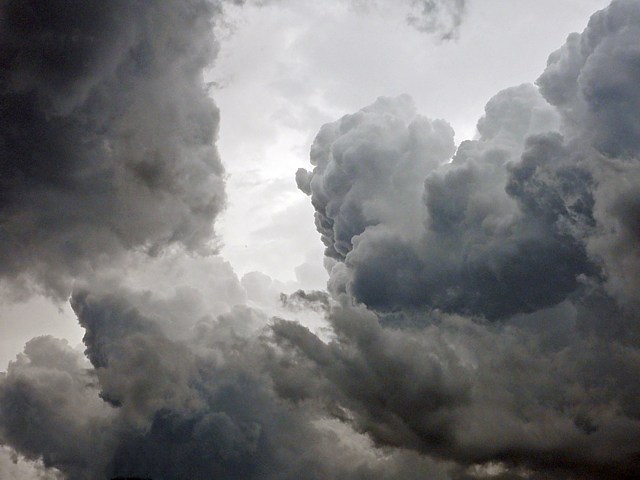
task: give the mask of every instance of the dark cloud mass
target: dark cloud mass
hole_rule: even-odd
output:
[[[316,212],[316,224],[325,244],[332,293],[341,303],[328,316],[336,337],[325,342],[298,324],[282,321],[274,325],[275,338],[299,360],[288,376],[280,375],[280,391],[292,398],[323,398],[327,411],[369,434],[377,444],[399,446],[459,463],[462,470],[450,474],[456,478],[637,478],[639,406],[633,375],[638,373],[638,241],[637,217],[638,97],[637,38],[640,31],[640,3],[635,0],[618,0],[592,17],[584,33],[570,35],[564,47],[550,56],[548,66],[536,84],[506,89],[489,101],[475,140],[461,143],[449,163],[442,157],[432,164],[407,164],[405,145],[415,125],[404,111],[408,98],[382,99],[360,112],[323,127],[311,150],[312,172],[298,171],[298,187],[310,196]],[[430,123],[425,118],[418,130],[426,136]],[[317,378],[306,383],[294,382],[298,378]],[[428,156],[429,143],[418,150]],[[379,124],[389,125],[381,134]]]
[[[216,318],[204,316],[194,323],[186,340],[173,340],[165,333],[171,314],[147,316],[142,311],[158,311],[158,303],[169,313],[179,305],[178,299],[160,299],[155,296],[121,289],[110,293],[75,292],[71,303],[86,333],[84,340],[90,366],[82,354],[50,336],[31,340],[0,382],[0,439],[28,458],[41,458],[45,466],[54,467],[70,479],[129,477],[164,479],[230,479],[419,478],[411,470],[445,472],[436,463],[402,452],[383,462],[373,456],[366,457],[335,432],[315,425],[323,416],[311,406],[294,409],[275,394],[268,372],[277,369],[281,360],[272,348],[260,342],[260,336],[245,333],[260,330],[260,315],[242,308]]]
[[[132,249],[154,253],[175,242],[197,252],[205,245],[222,198],[221,169],[214,147],[217,113],[201,86],[200,72],[213,53],[209,27],[221,6],[195,0],[187,2],[0,2],[2,187],[0,195],[2,275],[6,280],[29,280],[62,295],[73,277],[77,283],[70,302],[85,333],[83,353],[48,335],[32,339],[0,377],[0,475],[77,480],[108,478],[196,479],[355,479],[514,480],[635,479],[640,469],[640,254],[640,68],[640,0],[615,0],[553,54],[537,83],[506,88],[488,101],[475,138],[456,145],[450,124],[419,115],[410,97],[385,98],[321,128],[311,148],[312,171],[298,170],[295,181],[312,202],[330,276],[328,290],[278,295],[283,285],[254,271],[239,279],[224,260],[175,253],[106,271],[99,266]],[[415,2],[420,13],[464,12],[465,2]]]
[[[636,383],[632,378],[640,367],[637,348],[579,332],[587,320],[569,304],[539,313],[537,317],[521,318],[498,330],[459,316],[432,315],[421,320],[432,322],[427,327],[395,329],[381,326],[386,322],[364,308],[340,307],[334,309],[330,317],[337,339],[325,344],[298,323],[281,321],[273,326],[276,338],[304,360],[291,364],[289,375],[279,375],[276,380],[280,393],[293,399],[318,398],[325,400],[327,411],[369,434],[378,445],[401,447],[439,458],[453,460],[463,467],[503,462],[507,470],[514,466],[542,474],[541,478],[636,478],[640,427]],[[543,335],[531,326],[546,328]]]
[[[220,6],[204,0],[131,2],[127,1],[4,1],[0,3],[0,246],[0,277],[34,283],[47,292],[66,299],[70,280],[133,249],[154,253],[175,242],[191,249],[202,249],[212,234],[212,222],[223,204],[222,169],[214,143],[218,125],[218,112],[203,87],[202,70],[212,59],[217,47],[211,36],[212,19]]]
[[[327,247],[327,256],[340,262],[332,266],[331,288],[339,292],[348,292],[367,305],[384,310],[425,306],[454,312],[478,314],[497,319],[519,312],[528,312],[557,303],[577,287],[577,276],[595,273],[582,244],[571,235],[570,226],[579,221],[592,221],[592,194],[588,189],[590,174],[575,167],[575,154],[563,146],[560,133],[541,133],[558,126],[557,115],[531,84],[502,91],[487,104],[486,115],[478,122],[479,140],[462,142],[450,163],[446,163],[454,154],[453,131],[444,121],[430,121],[408,110],[409,98],[381,99],[371,107],[322,128],[312,148],[311,160],[316,166],[312,172],[299,171],[297,177],[300,188],[311,196],[316,212],[316,224]],[[532,176],[548,166],[549,174],[543,183]]]

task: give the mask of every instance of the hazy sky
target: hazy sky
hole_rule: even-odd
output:
[[[640,445],[640,308],[637,297],[640,280],[640,126],[640,0],[472,0],[287,0],[127,2],[90,1],[73,7],[67,2],[0,2],[0,182],[0,448],[0,478],[80,480],[105,477],[283,479],[510,479],[635,478]]]

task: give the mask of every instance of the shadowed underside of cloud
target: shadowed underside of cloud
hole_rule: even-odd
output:
[[[616,0],[609,9],[594,15],[583,35],[571,35],[563,48],[551,55],[548,67],[538,81],[541,95],[534,86],[524,85],[499,92],[487,105],[485,116],[478,122],[478,139],[461,143],[450,163],[444,161],[452,152],[452,136],[441,121],[430,121],[414,113],[407,98],[381,99],[373,105],[322,128],[311,150],[312,173],[301,169],[297,175],[299,188],[309,195],[316,210],[316,224],[327,248],[333,292],[349,292],[358,300],[379,310],[425,307],[495,319],[533,311],[559,303],[579,287],[579,279],[604,279],[609,288],[631,301],[638,282],[636,230],[636,177],[638,146],[637,82],[640,72],[635,66],[638,54],[634,35],[640,35],[638,2]]]
[[[486,114],[478,124],[480,139],[461,143],[454,157],[453,132],[444,121],[430,121],[413,112],[408,98],[380,99],[372,106],[322,128],[312,148],[313,172],[299,171],[297,177],[300,188],[311,196],[316,212],[316,222],[329,258],[339,260],[332,268],[331,288],[337,292],[349,292],[358,300],[381,310],[424,306],[452,312],[477,314],[499,319],[515,313],[529,312],[557,303],[578,287],[577,276],[597,273],[580,240],[571,235],[574,223],[593,224],[592,174],[578,166],[580,152],[571,151],[560,134],[544,131],[557,126],[557,115],[531,85],[523,85],[501,92],[488,103]],[[536,175],[544,169],[548,170],[543,183]]]
[[[640,186],[637,38],[640,34],[640,0],[616,0],[552,56],[538,83],[505,89],[488,102],[475,139],[455,146],[450,125],[418,115],[410,97],[386,98],[322,128],[311,149],[312,172],[300,170],[296,176],[300,189],[311,197],[330,275],[329,292],[297,292],[278,301],[270,278],[255,272],[239,280],[225,262],[166,257],[145,263],[144,273],[131,269],[80,280],[70,302],[85,332],[84,354],[51,337],[34,338],[0,378],[0,444],[35,463],[32,470],[73,480],[125,477],[164,479],[519,479],[636,478],[640,463],[640,319],[638,314]],[[216,8],[195,2],[85,3],[87,20],[68,33],[68,18],[41,5],[5,2],[2,29],[17,29],[4,37],[2,93],[7,102],[24,102],[25,117],[1,113],[3,158],[8,180],[0,202],[8,259],[2,276],[27,275],[62,293],[67,280],[102,255],[110,259],[130,249],[154,250],[175,242],[197,250],[206,239],[221,198],[219,165],[212,142],[217,118],[197,81],[207,50],[198,48]],[[77,43],[94,45],[68,65],[55,62],[56,48],[70,49]],[[52,147],[20,137],[36,124]],[[316,330],[300,323],[304,313],[325,317]],[[75,236],[96,222],[110,234]],[[192,193],[212,208],[191,211]],[[187,205],[187,223],[174,223],[172,215]],[[63,263],[38,254],[47,250],[70,258]],[[73,201],[74,215],[59,207]],[[44,236],[49,221],[59,228]],[[426,12],[440,3],[423,1]]]
[[[323,399],[327,411],[370,436],[377,445],[399,447],[455,462],[464,467],[497,463],[541,474],[543,478],[634,478],[637,472],[640,410],[637,400],[639,392],[633,379],[640,366],[640,355],[635,347],[583,333],[587,320],[569,304],[525,320],[548,329],[542,334],[528,325],[514,322],[498,330],[458,316],[432,315],[428,327],[397,329],[383,326],[384,321],[368,310],[346,306],[335,308],[330,317],[337,339],[326,343],[295,322],[279,321],[274,326],[275,339],[298,360],[290,362],[286,373],[273,376],[280,395],[293,399]]]
[[[411,471],[443,473],[444,469],[435,462],[402,452],[383,460],[372,454],[366,455],[335,431],[317,426],[323,415],[311,405],[294,408],[276,395],[268,372],[284,360],[257,335],[245,333],[263,329],[262,316],[247,309],[238,309],[217,318],[202,316],[184,340],[172,340],[166,333],[171,314],[148,316],[141,312],[158,312],[158,303],[165,307],[163,312],[171,312],[180,306],[177,299],[161,300],[149,294],[122,290],[103,294],[77,291],[71,301],[86,334],[84,339],[89,366],[81,353],[48,336],[31,340],[0,383],[0,439],[28,458],[41,458],[46,467],[55,467],[70,479],[126,477],[189,479],[401,478],[422,478]]]

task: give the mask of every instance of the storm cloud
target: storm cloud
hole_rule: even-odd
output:
[[[66,479],[129,477],[183,479],[240,478],[419,478],[426,471],[446,479],[443,465],[408,452],[388,452],[384,460],[368,453],[330,426],[321,426],[325,415],[311,404],[294,408],[275,394],[269,373],[285,360],[270,346],[261,341],[267,318],[258,311],[239,307],[214,319],[203,310],[189,313],[193,323],[181,341],[170,336],[171,315],[157,313],[175,311],[180,305],[180,297],[162,299],[146,292],[110,289],[108,293],[75,292],[71,303],[85,331],[86,356],[59,340],[44,336],[31,340],[0,382],[0,439],[28,459],[41,459],[45,467],[60,470]]]
[[[409,98],[384,99],[354,115],[322,128],[312,148],[311,160],[316,166],[312,172],[300,170],[297,176],[299,187],[311,196],[316,212],[316,224],[326,246],[326,256],[339,261],[331,266],[330,287],[337,292],[347,292],[363,303],[382,310],[410,307],[427,307],[499,318],[552,305],[577,288],[577,276],[596,273],[581,244],[571,234],[569,226],[577,221],[592,221],[593,198],[589,188],[590,174],[575,167],[575,153],[564,146],[559,132],[545,133],[548,128],[558,128],[558,116],[531,84],[500,91],[487,105],[485,115],[478,124],[479,139],[462,143],[454,154],[453,131],[443,120],[430,121],[411,112]],[[545,184],[531,177],[549,163],[553,172]]]
[[[311,199],[330,277],[327,291],[281,293],[286,286],[257,271],[239,278],[223,258],[203,256],[212,239],[212,224],[223,203],[223,170],[214,147],[218,115],[202,84],[202,70],[216,53],[210,25],[221,10],[218,4],[195,0],[187,2],[93,3],[2,2],[0,43],[2,50],[0,159],[3,171],[0,276],[19,289],[21,281],[63,298],[74,283],[71,304],[85,335],[83,351],[49,335],[33,338],[0,377],[0,473],[36,478],[271,479],[593,479],[635,479],[640,465],[640,318],[637,297],[640,274],[640,171],[638,167],[640,0],[616,0],[554,54],[537,82],[504,89],[488,101],[475,138],[456,145],[453,128],[444,120],[421,116],[409,96],[381,97],[371,105],[322,127],[310,150],[311,169],[296,172],[297,187]],[[464,14],[465,2],[414,1],[413,6],[423,15]],[[129,252],[147,252],[122,268],[117,261]],[[64,15],[73,6],[81,15]]]
[[[370,436],[378,446],[400,447],[456,463],[462,471],[498,463],[515,478],[531,478],[529,474],[540,474],[542,478],[632,478],[636,475],[640,422],[634,376],[640,366],[637,348],[606,336],[599,337],[587,326],[592,320],[581,302],[569,303],[528,316],[516,317],[499,328],[458,316],[438,314],[420,316],[418,325],[408,317],[401,328],[389,326],[389,318],[381,317],[364,308],[345,304],[335,307],[329,316],[336,338],[326,343],[297,323],[280,321],[274,325],[275,338],[299,360],[291,362],[287,373],[274,378],[280,395],[296,400],[315,398],[324,400],[326,411]],[[621,320],[602,326],[616,329],[625,336]],[[480,473],[465,478],[484,478]],[[392,320],[395,326],[400,322],[396,315]]]
[[[634,478],[637,471],[638,404],[634,381],[627,375],[638,371],[637,144],[637,37],[640,27],[640,4],[634,0],[618,0],[593,16],[583,34],[572,34],[560,51],[553,53],[537,85],[523,85],[504,90],[490,100],[478,125],[476,140],[462,142],[450,159],[439,157],[432,165],[406,163],[407,140],[416,129],[413,113],[406,114],[407,97],[379,99],[374,105],[322,128],[311,150],[312,171],[298,171],[298,187],[312,198],[317,227],[325,246],[330,290],[339,304],[327,315],[336,337],[326,340],[295,323],[282,321],[274,325],[275,338],[299,360],[288,376],[280,375],[280,391],[292,398],[323,398],[328,412],[371,436],[378,445],[399,446],[458,463],[462,470],[454,478]],[[422,136],[429,132],[430,121],[422,120]],[[439,150],[425,143],[421,155]]]
[[[220,6],[204,0],[181,2],[115,2],[4,1],[0,6],[0,168],[2,172],[0,202],[0,274],[11,286],[18,282],[66,300],[72,279],[113,260],[128,251],[137,250],[154,254],[175,243],[192,250],[205,250],[212,236],[213,221],[223,204],[223,169],[214,145],[220,117],[203,84],[202,71],[217,52],[211,33],[213,19]]]

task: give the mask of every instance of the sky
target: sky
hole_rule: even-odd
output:
[[[0,478],[32,479],[153,478],[521,479],[634,478],[640,451],[640,393],[635,379],[640,371],[640,236],[640,116],[640,1],[505,0],[285,0],[128,2],[0,2],[0,182]]]

